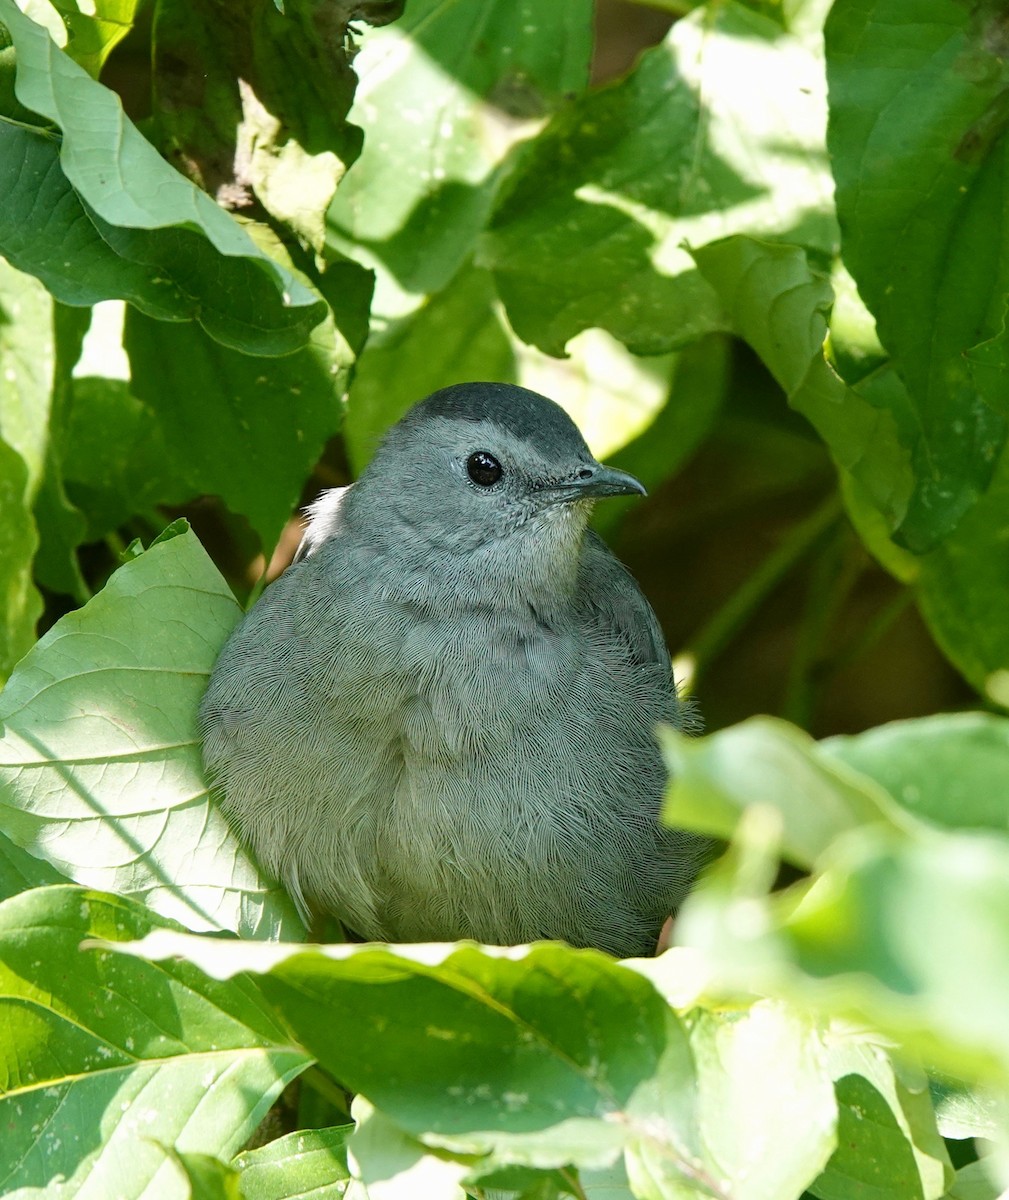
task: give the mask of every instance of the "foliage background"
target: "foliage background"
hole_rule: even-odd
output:
[[[1005,136],[1009,24],[995,0],[709,0],[705,4],[506,0],[257,0],[239,10],[218,0],[0,0],[0,722],[0,1178],[5,1196],[452,1196],[501,1191],[523,1196],[993,1198],[1007,1182],[1009,1039],[1009,633],[1007,596]],[[663,735],[672,777],[667,817],[724,838],[728,848],[684,907],[667,955],[628,965],[558,946],[300,949],[304,933],[288,901],[230,837],[202,778],[194,712],[217,650],[246,603],[294,551],[298,505],[360,471],[383,429],[434,387],[468,378],[517,380],[565,403],[598,453],[648,483],[648,501],[602,506],[595,519],[658,609],[679,672],[700,699],[709,734],[697,741]]]

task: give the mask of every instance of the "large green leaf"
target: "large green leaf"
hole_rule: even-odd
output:
[[[1005,552],[1005,531],[1009,526],[1009,452],[1003,451],[989,490],[960,521],[955,530],[936,549],[921,558],[916,593],[923,614],[936,641],[952,661],[977,689],[1004,707],[1009,707],[1009,626],[1005,619],[1005,599],[1009,591],[1009,557]]]
[[[75,881],[143,898],[150,906],[197,929],[234,929],[248,936],[299,935],[300,925],[284,895],[261,878],[210,799],[200,763],[197,705],[217,652],[241,614],[235,600],[193,535],[186,530],[164,540],[118,570],[90,603],[60,620],[23,660],[0,695],[0,832]]]
[[[170,1166],[158,1144],[184,1153],[230,1157],[249,1138],[284,1084],[310,1064],[307,1054],[291,1040],[250,981],[215,982],[186,962],[155,964],[80,947],[84,939],[124,940],[144,935],[156,922],[139,904],[66,886],[28,892],[0,904],[0,1113],[5,1136],[0,1140],[0,1192],[21,1195],[20,1188],[64,1200],[74,1196],[186,1198],[182,1174]]]
[[[826,27],[830,112],[829,140],[846,263],[911,394],[915,438],[912,446],[915,489],[899,533],[905,545],[922,552],[943,538],[984,492],[1005,439],[1009,392],[1004,320],[1009,281],[1009,250],[994,233],[1004,222],[1002,181],[1007,161],[1005,102],[1009,71],[1001,45],[1005,12],[991,0],[969,6],[953,0],[836,0]]]
[[[493,270],[512,325],[523,339],[559,355],[570,338],[587,326],[600,325],[638,353],[656,353],[680,346],[725,323],[712,289],[700,278],[683,243],[696,247],[735,232],[777,237],[830,251],[836,238],[824,144],[825,108],[822,64],[815,50],[771,19],[729,0],[694,12],[675,23],[664,44],[645,53],[628,79],[592,94],[558,116],[544,134],[518,152],[507,193],[495,214],[481,257]]]
[[[857,830],[843,837],[820,860],[816,877],[769,899],[765,893],[776,872],[761,811],[754,808],[740,825],[738,846],[685,902],[677,920],[676,939],[700,954],[710,987],[722,994],[759,993],[780,996],[802,1006],[866,1023],[898,1041],[903,1053],[920,1053],[926,1061],[959,1077],[1003,1087],[1009,1076],[1009,1031],[1003,1001],[1009,987],[1009,840],[1003,834],[930,832],[903,839],[877,827]]]
[[[17,267],[39,276],[58,299],[77,306],[110,297],[126,298],[152,315],[175,320],[197,320],[215,340],[255,355],[285,354],[302,345],[326,311],[323,302],[286,269],[256,247],[242,228],[206,195],[167,164],[125,116],[117,96],[56,47],[47,30],[22,13],[12,0],[0,0],[0,28],[5,26],[16,52],[16,96],[21,105],[55,125],[59,133],[0,120],[4,149],[0,161],[0,249]]]
[[[497,182],[497,168],[516,136],[533,131],[534,123],[586,87],[591,49],[591,3],[587,0],[558,0],[546,5],[529,0],[488,0],[479,4],[448,3],[444,0],[411,0],[401,21],[367,34],[354,65],[361,79],[350,118],[365,130],[364,151],[341,185],[328,214],[330,244],[380,271],[379,303],[387,309],[393,302],[387,293],[393,286],[417,295],[440,291],[462,264],[484,224]]]
[[[141,415],[120,403],[118,409],[129,427],[139,417],[141,428],[153,419],[156,439],[143,450],[143,460],[150,461],[163,446],[165,461],[151,463],[155,476],[163,481],[158,499],[179,501],[204,492],[219,494],[231,510],[246,517],[268,551],[272,551],[328,438],[339,430],[343,414],[342,399],[353,355],[329,318],[314,329],[305,348],[269,364],[215,342],[195,325],[157,322],[128,309],[124,334],[132,375],[130,392],[146,410]],[[105,486],[100,472],[92,464],[87,477]]]
[[[54,367],[52,304],[41,285],[0,260],[0,486],[0,574],[0,679],[4,679],[34,640],[34,626],[43,606],[32,581],[32,564],[38,542],[32,509],[42,481],[49,436],[48,424]]]
[[[804,252],[796,246],[766,244],[740,235],[696,250],[692,254],[705,280],[711,285],[728,315],[732,329],[752,346],[784,391],[790,405],[806,416],[826,443],[837,465],[855,477],[893,528],[903,517],[913,485],[899,421],[885,406],[874,404],[875,392],[865,397],[845,385],[825,360],[826,314],[834,298],[828,279],[810,270]]]
[[[530,1169],[549,1172],[572,1165],[587,1174],[607,1167],[623,1151],[632,1192],[641,1198],[693,1200],[727,1192],[740,1200],[769,1200],[798,1193],[821,1172],[835,1145],[836,1102],[817,1026],[781,1004],[758,1004],[743,1012],[697,1012],[681,1020],[641,971],[630,970],[597,953],[549,944],[503,950],[470,945],[405,947],[355,946],[307,948],[229,943],[158,931],[127,950],[157,959],[178,954],[220,978],[251,971],[286,1023],[329,1070],[376,1105],[350,1143],[351,1152],[384,1195],[451,1195],[464,1174],[468,1184],[516,1187]]]
[[[660,729],[660,739],[671,780],[663,816],[667,823],[728,839],[750,806],[765,805],[780,813],[782,854],[804,868],[816,862],[842,833],[869,824],[897,830],[910,825],[889,794],[872,781],[823,752],[809,736],[785,722],[768,718],[755,718],[703,738],[690,737],[669,728]]]
[[[945,828],[1009,830],[1009,720],[983,713],[957,713],[892,723],[852,737],[834,737],[819,744],[824,752],[876,781],[910,811]]]
[[[304,241],[321,250],[325,212],[346,166],[360,151],[361,132],[346,121],[357,78],[350,65],[354,45],[349,22],[370,12],[343,1],[321,7],[310,0],[288,0],[281,14],[270,0],[255,0],[238,8],[212,0],[165,0],[157,6],[153,28],[156,131],[160,148],[206,190],[232,208],[242,209],[256,199],[275,218],[294,229]]]

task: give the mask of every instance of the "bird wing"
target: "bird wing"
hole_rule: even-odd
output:
[[[309,557],[327,540],[339,531],[341,521],[340,514],[341,506],[351,486],[327,489],[306,509],[308,520],[301,540],[291,563],[298,563]]]
[[[584,601],[599,621],[619,635],[630,647],[635,660],[641,664],[670,664],[670,659],[661,628],[651,607],[632,575],[611,552],[599,536],[590,530],[586,534],[581,566],[581,591]]]

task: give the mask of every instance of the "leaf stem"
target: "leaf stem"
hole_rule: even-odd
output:
[[[764,600],[790,571],[812,548],[826,531],[839,519],[842,509],[839,495],[835,492],[808,517],[793,528],[788,535],[730,597],[702,628],[684,651],[684,656],[693,660],[695,680],[704,670],[730,643]]]

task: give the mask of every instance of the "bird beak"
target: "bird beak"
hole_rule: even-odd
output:
[[[633,476],[623,471],[594,462],[590,462],[580,469],[575,478],[550,485],[546,490],[561,493],[560,499],[568,500],[623,495],[648,495],[645,487]]]

